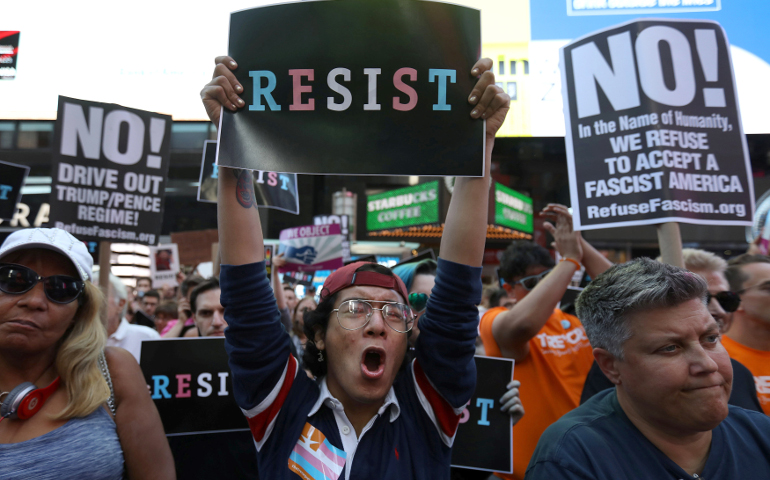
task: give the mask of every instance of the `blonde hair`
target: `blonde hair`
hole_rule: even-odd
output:
[[[691,271],[704,271],[724,273],[728,266],[727,262],[713,253],[698,249],[684,248],[682,252],[685,268]]]
[[[90,282],[85,281],[84,300],[76,312],[74,323],[61,339],[55,361],[56,369],[67,392],[68,399],[66,407],[58,414],[52,417],[56,420],[65,420],[89,415],[107,401],[111,394],[110,390],[99,366],[99,357],[105,348],[107,336],[105,327],[100,319],[100,311],[104,298],[99,288]]]

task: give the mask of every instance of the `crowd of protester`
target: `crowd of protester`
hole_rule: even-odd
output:
[[[104,296],[86,246],[64,231],[49,228],[11,234],[0,248],[0,478],[206,478],[485,479],[492,475],[505,479],[770,478],[770,258],[753,252],[726,260],[703,250],[683,249],[684,268],[645,258],[614,265],[575,231],[568,208],[550,203],[543,211],[553,250],[529,241],[514,241],[501,256],[500,284],[482,286],[481,268],[485,239],[490,159],[496,131],[505,117],[509,98],[495,85],[489,60],[481,60],[473,69],[479,79],[470,97],[474,119],[487,119],[486,177],[457,179],[437,260],[403,261],[392,269],[373,263],[354,262],[331,273],[320,290],[299,298],[293,284],[282,284],[278,271],[287,259],[275,255],[271,276],[266,275],[259,214],[232,192],[251,172],[222,168],[219,178],[220,276],[181,275],[176,286],[154,288],[150,278],[138,278],[133,289],[111,273]],[[167,438],[139,367],[142,341],[214,336],[224,336],[232,375],[234,397],[247,419],[250,431],[221,433],[212,451],[196,436]],[[451,452],[461,413],[476,386],[473,354],[515,359],[514,375],[498,405],[513,419],[513,474],[450,469]],[[217,125],[221,108],[241,109],[232,58],[219,57],[213,79],[201,93],[211,120]],[[589,282],[572,309],[560,303],[578,271]],[[310,462],[303,452],[313,443],[322,446],[329,461]]]

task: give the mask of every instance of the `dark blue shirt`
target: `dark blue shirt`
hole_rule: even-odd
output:
[[[311,415],[311,411],[320,395],[319,384],[307,377],[290,354],[290,337],[283,329],[263,262],[239,266],[222,265],[221,282],[221,299],[227,321],[226,344],[233,381],[234,396],[247,418],[257,447],[257,460],[260,478],[271,479],[323,478],[344,479],[348,468],[352,479],[448,479],[452,444],[462,410],[473,394],[476,378],[474,358],[481,287],[481,269],[440,260],[434,288],[425,313],[420,320],[420,334],[416,346],[416,359],[396,379],[392,388],[399,405],[398,415],[384,414],[376,416],[371,427],[360,436],[351,466],[346,460],[340,432],[332,409],[325,403]]]
[[[686,472],[654,446],[631,422],[620,407],[615,389],[600,392],[578,408],[568,413],[547,429],[541,437],[526,472],[526,480],[550,480],[554,479],[577,480],[644,480],[693,479],[692,472]],[[713,430],[711,449],[700,478],[707,480],[757,480],[770,478],[770,418],[763,414],[730,405],[728,417]]]

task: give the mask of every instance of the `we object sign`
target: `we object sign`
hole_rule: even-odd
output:
[[[509,473],[513,472],[512,443],[512,420],[509,414],[500,410],[501,406],[499,400],[507,391],[506,387],[513,377],[514,360],[509,359],[475,356],[477,375],[477,385],[473,396],[463,411],[452,451],[452,466],[473,469]]]
[[[617,226],[651,224],[671,221],[713,225],[751,225],[754,208],[753,186],[747,147],[742,128],[727,38],[720,24],[707,21],[647,20],[627,23],[583,37],[562,48],[561,53],[568,167],[575,228],[584,230]]]
[[[279,252],[285,254],[286,264],[278,270],[282,273],[292,271],[311,272],[319,270],[333,270],[343,266],[343,253],[341,244],[344,237],[341,234],[340,224],[326,224],[324,225],[313,225],[290,228],[281,231],[279,238]]]
[[[113,241],[154,245],[159,237],[162,223],[167,174],[170,162],[169,148],[172,117],[116,105],[78,100],[60,96],[52,157],[52,183],[50,220],[53,226],[63,229],[81,239]]]
[[[253,173],[254,181],[254,191],[258,208],[270,208],[289,212],[295,214],[299,214],[299,200],[296,174],[290,173],[273,172],[257,170]],[[198,191],[198,201],[216,204],[218,196],[218,181],[219,169],[216,161],[217,141],[207,140],[204,145]]]
[[[24,166],[2,161],[0,161],[0,220],[11,220],[16,213],[17,204],[21,201],[21,190],[30,169],[28,166]]]
[[[471,119],[468,98],[476,80],[469,74],[481,51],[480,14],[478,10],[440,2],[408,0],[300,2],[255,8],[231,13],[228,54],[239,63],[234,73],[243,90],[240,96],[247,105],[236,113],[223,108],[217,163],[221,166],[312,174],[349,174],[463,176],[483,176],[484,122]]]

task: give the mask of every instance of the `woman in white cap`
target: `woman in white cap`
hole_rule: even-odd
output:
[[[106,332],[99,315],[104,296],[91,281],[92,259],[84,244],[62,229],[22,229],[10,235],[0,247],[0,427],[0,479],[120,479],[127,475],[132,478],[175,478],[174,464],[158,413],[147,391],[145,380],[134,358],[125,349],[105,348]]]

